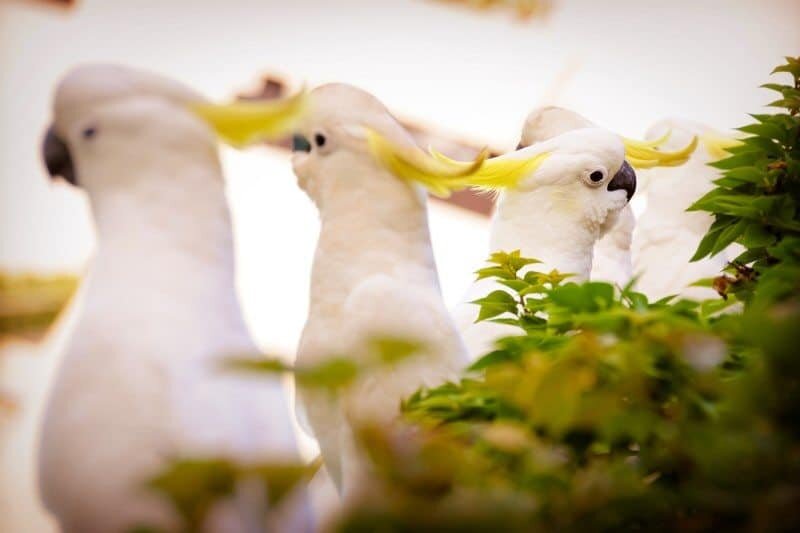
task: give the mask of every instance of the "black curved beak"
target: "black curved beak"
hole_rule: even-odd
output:
[[[628,162],[624,161],[619,170],[608,184],[607,189],[608,191],[621,190],[625,190],[627,195],[627,200],[630,201],[636,190],[636,175],[634,170]]]
[[[72,159],[69,149],[65,143],[55,134],[51,126],[45,136],[42,147],[42,154],[48,172],[52,178],[60,177],[73,185],[77,185],[77,182]]]

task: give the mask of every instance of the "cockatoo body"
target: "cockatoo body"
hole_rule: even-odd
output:
[[[241,315],[235,284],[234,242],[214,132],[189,109],[202,98],[184,87],[155,75],[114,66],[94,65],[74,69],[59,86],[55,94],[54,121],[43,148],[49,171],[83,187],[88,195],[97,229],[97,244],[80,317],[49,398],[41,439],[39,480],[42,498],[65,532],[121,532],[142,524],[168,531],[180,530],[176,514],[145,483],[175,458],[222,457],[241,462],[298,460],[285,387],[279,382],[230,374],[221,368],[223,358],[257,351]],[[208,531],[251,531],[261,520],[228,501],[212,511]]]
[[[367,133],[374,130],[397,145],[416,148],[411,137],[374,97],[353,87],[336,83],[315,89],[310,95],[312,110],[302,130],[292,164],[299,184],[320,209],[321,228],[312,270],[310,310],[298,349],[297,362],[299,367],[316,365],[338,355],[366,364],[371,359],[370,341],[382,337],[406,339],[421,343],[421,353],[392,365],[368,370],[350,387],[337,395],[324,390],[301,389],[298,394],[331,476],[345,497],[363,485],[366,466],[353,434],[355,425],[367,423],[390,424],[399,414],[400,401],[422,386],[432,387],[457,376],[465,361],[463,344],[442,300],[429,234],[425,191],[418,185],[399,178],[382,166],[369,151]]]
[[[618,213],[612,213],[601,229],[600,237],[593,249],[593,262],[590,276],[592,280],[609,281],[623,286],[629,282],[632,275],[631,241],[635,223],[635,217],[629,203]],[[592,122],[575,112],[555,106],[548,106],[533,110],[525,120],[519,146],[522,147],[546,140],[565,132],[586,127],[596,127]]]
[[[725,156],[718,146],[718,140],[727,139],[725,135],[701,124],[682,119],[671,119],[658,122],[647,131],[646,138],[656,138],[668,131],[672,132],[666,147],[677,147],[693,136],[698,136],[701,146],[684,166],[651,169],[645,175],[647,207],[639,218],[633,242],[634,270],[638,277],[637,289],[654,299],[676,294],[694,298],[707,298],[716,296],[712,289],[688,286],[700,279],[719,275],[727,262],[737,255],[731,251],[724,251],[712,257],[693,262],[689,262],[714,219],[707,213],[685,211],[691,204],[713,188],[713,180],[720,177],[720,172],[707,164]]]
[[[547,271],[554,269],[573,275],[574,280],[588,280],[592,266],[593,249],[597,241],[616,221],[618,213],[625,208],[635,189],[635,173],[625,160],[625,148],[620,136],[594,126],[578,115],[555,108],[547,108],[531,115],[526,123],[520,144],[522,151],[531,150],[551,153],[534,175],[517,186],[500,192],[490,231],[490,252],[520,250],[523,256],[539,259],[543,263],[531,265],[527,268]],[[475,323],[479,308],[469,302],[487,295],[494,290],[508,290],[491,279],[482,279],[471,285],[464,302],[455,309],[454,315],[467,347],[471,360],[489,352],[497,338],[521,333],[518,328],[489,322]]]

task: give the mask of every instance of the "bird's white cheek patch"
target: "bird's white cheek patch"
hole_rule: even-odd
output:
[[[580,209],[580,203],[576,196],[573,192],[553,187],[550,196],[551,205],[560,212],[569,213],[577,213]]]

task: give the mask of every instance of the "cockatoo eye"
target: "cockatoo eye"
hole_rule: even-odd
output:
[[[605,177],[605,173],[600,170],[596,170],[591,173],[589,177],[591,181],[597,183],[602,182]]]
[[[91,139],[95,137],[97,133],[97,128],[93,126],[92,126],[85,128],[81,133],[82,137],[85,139]]]
[[[326,155],[332,152],[335,147],[334,139],[331,138],[324,129],[314,130],[311,138],[313,142],[312,150],[313,150],[320,155]]]

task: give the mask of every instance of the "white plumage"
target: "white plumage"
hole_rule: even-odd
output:
[[[601,230],[601,235],[593,250],[593,261],[590,276],[592,280],[608,281],[623,286],[631,279],[632,271],[631,242],[636,220],[630,205],[626,205],[618,214],[611,217]],[[547,106],[532,111],[526,119],[521,137],[520,146],[526,146],[549,139],[568,131],[588,127],[596,126],[584,117],[572,111],[555,106]]]
[[[418,341],[425,346],[421,354],[388,367],[366,372],[353,387],[334,395],[322,390],[300,390],[298,394],[330,474],[346,498],[363,486],[367,467],[354,439],[353,426],[362,423],[389,423],[398,416],[400,401],[422,385],[434,386],[457,376],[465,361],[463,345],[443,303],[429,235],[425,192],[419,186],[393,175],[375,160],[366,142],[367,127],[399,146],[414,147],[412,139],[380,102],[365,92],[346,85],[332,84],[315,89],[310,96],[312,109],[301,132],[311,145],[309,152],[297,151],[292,161],[299,183],[320,209],[321,229],[312,271],[310,311],[296,356],[299,367],[317,364],[337,355],[364,362],[369,358],[368,340],[378,337],[396,337]]]
[[[588,280],[592,266],[593,249],[600,236],[614,223],[619,212],[626,206],[628,200],[626,190],[608,190],[609,184],[621,169],[625,160],[625,148],[619,135],[595,127],[578,115],[556,108],[546,108],[530,114],[523,132],[521,146],[529,146],[526,151],[552,152],[537,171],[518,186],[500,193],[490,229],[490,252],[520,250],[523,256],[536,258],[543,262],[528,268],[547,271],[554,269],[574,275],[573,280]],[[497,338],[520,333],[518,328],[487,322],[473,323],[479,311],[477,305],[466,303],[503,287],[488,279],[477,281],[469,290],[465,302],[455,310],[454,315],[472,359],[488,352]],[[596,170],[602,173],[602,180],[595,182],[590,177]]]
[[[49,399],[41,439],[39,480],[42,498],[65,532],[121,532],[137,524],[151,524],[169,531],[177,529],[176,516],[162,500],[144,488],[143,483],[176,457],[222,456],[241,461],[298,459],[284,387],[278,382],[227,374],[219,368],[223,357],[256,351],[241,315],[235,287],[234,243],[214,132],[187,108],[201,97],[173,82],[147,73],[111,66],[80,67],[69,74],[56,90],[53,131],[71,154],[77,180],[89,196],[97,231],[97,249],[86,284],[83,309]],[[231,513],[233,507],[219,510],[213,531],[248,531],[246,513]]]
[[[629,204],[624,207],[617,216],[617,220],[605,234],[599,239],[594,248],[591,275],[592,280],[611,282],[621,287],[627,286],[633,275],[632,252],[632,245],[633,235],[637,222],[633,210]]]
[[[725,135],[705,125],[682,119],[669,119],[658,122],[649,129],[646,135],[648,139],[658,138],[668,131],[672,132],[666,148],[673,148],[685,143],[693,136],[700,138],[700,146],[684,166],[652,169],[643,174],[643,182],[647,196],[647,207],[638,220],[633,242],[634,271],[638,276],[637,288],[653,299],[679,293],[685,297],[706,298],[715,296],[713,289],[688,286],[697,280],[718,275],[727,262],[737,255],[731,251],[724,251],[713,257],[690,263],[689,261],[713,220],[709,214],[702,212],[685,212],[691,204],[713,188],[713,180],[720,177],[720,172],[707,164],[724,156],[714,145],[714,140],[725,139]]]

